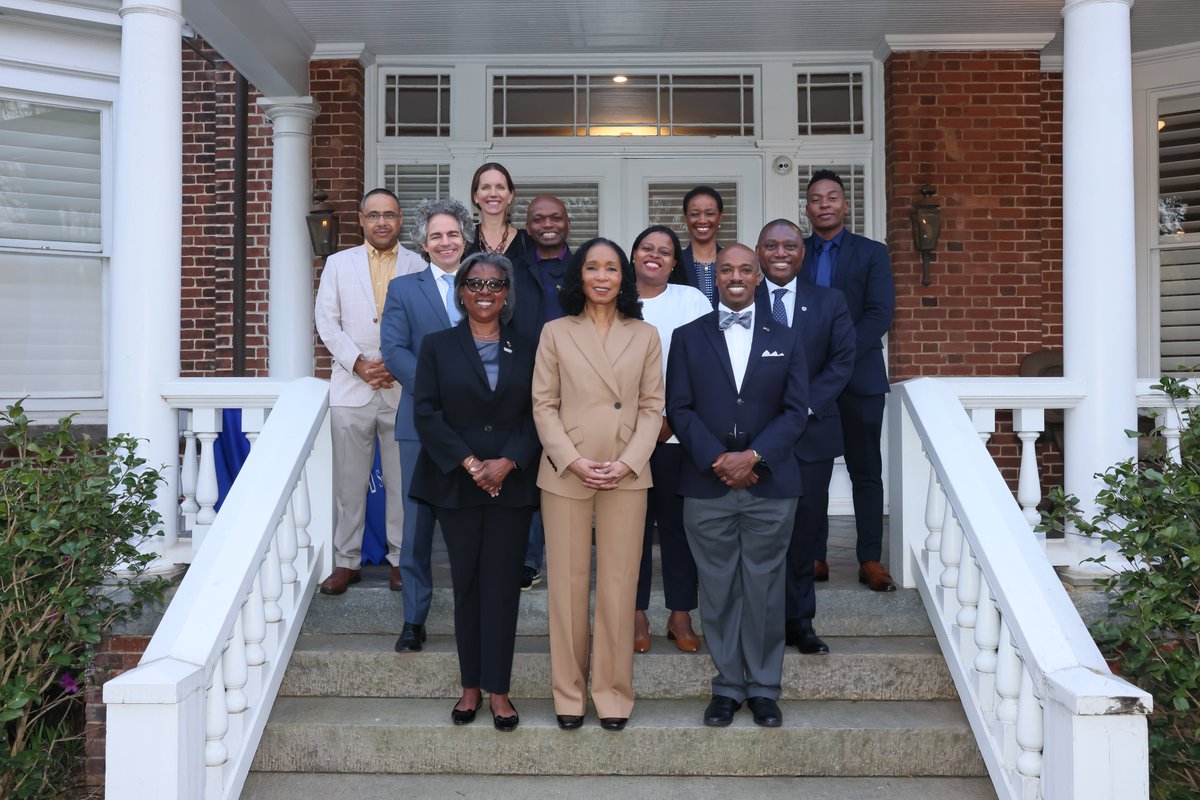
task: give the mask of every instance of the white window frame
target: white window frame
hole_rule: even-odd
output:
[[[451,141],[456,135],[454,107],[456,102],[456,81],[453,67],[447,64],[433,64],[423,68],[389,68],[373,70],[374,78],[373,94],[375,101],[373,120],[373,135],[379,144],[387,142],[401,144],[409,142],[426,144]],[[426,77],[441,76],[448,79],[450,107],[449,112],[448,136],[387,136],[385,132],[386,124],[386,115],[382,113],[386,106],[387,85],[386,76],[407,76]],[[440,127],[440,121],[430,127]]]
[[[1138,376],[1143,379],[1157,379],[1161,374],[1161,281],[1160,258],[1163,250],[1197,243],[1197,234],[1174,237],[1171,242],[1161,242],[1158,230],[1158,159],[1157,136],[1158,105],[1160,100],[1200,93],[1200,43],[1181,47],[1136,54],[1133,60],[1135,207],[1135,247],[1137,283]]]
[[[874,95],[872,63],[868,62],[848,62],[813,65],[800,63],[794,65],[792,81],[792,99],[795,106],[792,123],[792,135],[807,141],[840,139],[854,141],[865,141],[873,139],[874,104],[872,100]],[[802,74],[810,75],[824,74],[862,73],[862,89],[863,134],[803,134],[799,132],[798,79]]]
[[[100,271],[100,326],[101,332],[100,363],[101,385],[97,392],[48,392],[31,395],[26,398],[2,397],[0,403],[7,405],[22,398],[26,414],[37,423],[51,423],[68,414],[77,414],[76,421],[85,424],[104,424],[107,420],[107,414],[110,307],[109,290],[112,226],[112,186],[114,147],[113,109],[111,103],[85,97],[68,97],[23,91],[15,91],[0,86],[0,94],[3,98],[49,106],[99,112],[101,143],[101,200],[100,245],[31,240],[18,244],[11,240],[0,241],[0,253],[15,253],[58,254],[78,258],[94,258]]]

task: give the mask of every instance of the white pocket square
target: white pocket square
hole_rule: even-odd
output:
[[[784,357],[785,353],[766,350],[761,355],[762,358],[767,358]]]

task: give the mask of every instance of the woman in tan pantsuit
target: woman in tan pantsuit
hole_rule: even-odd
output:
[[[591,698],[604,729],[622,731],[632,710],[633,619],[647,490],[652,484],[649,462],[660,429],[664,397],[660,340],[654,327],[642,321],[633,269],[618,245],[606,239],[592,239],[577,250],[564,277],[560,300],[568,315],[544,326],[537,354],[533,382],[534,419],[544,450],[538,477],[546,536],[553,693],[559,727],[570,730],[581,726],[586,709],[589,654],[589,602],[592,532],[594,518],[597,568]]]

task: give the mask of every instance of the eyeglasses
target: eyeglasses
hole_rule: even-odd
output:
[[[489,279],[485,280],[477,278],[469,278],[464,281],[464,284],[469,291],[473,293],[479,293],[486,287],[489,292],[495,293],[508,288],[510,282],[506,279]]]
[[[376,223],[382,220],[391,223],[396,221],[400,216],[399,214],[392,212],[386,212],[382,213],[378,212],[370,212],[362,215],[366,220],[372,223]]]

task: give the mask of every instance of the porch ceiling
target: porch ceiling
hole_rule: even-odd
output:
[[[556,2],[521,0],[455,0],[443,3],[412,0],[274,0],[279,11],[291,13],[314,43],[363,43],[375,56],[538,53],[639,53],[651,60],[662,54],[707,51],[727,53],[871,51],[881,44],[885,35],[1056,34],[1045,50],[1048,55],[1061,55],[1062,0],[750,0],[560,0]],[[1200,17],[1197,0],[1136,0],[1132,12],[1134,52],[1200,41]]]

